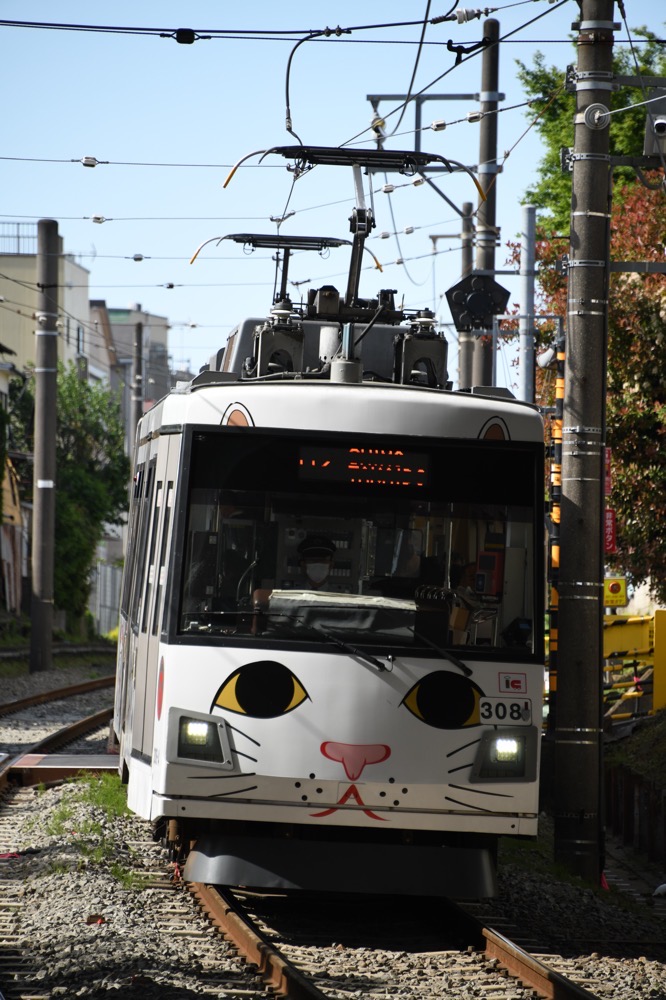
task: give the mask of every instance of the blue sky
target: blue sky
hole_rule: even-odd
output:
[[[317,168],[294,183],[282,157],[253,158],[223,187],[230,166],[250,152],[297,142],[285,128],[287,62],[297,40],[310,31],[353,27],[352,33],[300,45],[293,55],[288,90],[293,129],[305,145],[341,145],[352,139],[371,146],[369,94],[407,94],[417,56],[421,25],[368,28],[447,14],[452,3],[339,2],[325,6],[297,0],[235,4],[202,0],[99,4],[71,0],[3,0],[0,19],[126,28],[124,33],[2,27],[3,140],[0,155],[0,223],[56,218],[67,249],[90,273],[90,295],[120,309],[134,303],[171,321],[170,354],[175,365],[188,363],[195,372],[225,341],[229,330],[246,315],[265,315],[272,302],[275,268],[267,251],[248,254],[233,242],[209,243],[192,266],[188,260],[203,241],[234,232],[276,232],[275,218],[294,212],[281,226],[282,233],[349,238],[348,219],[355,200],[351,173],[343,168]],[[498,122],[498,152],[505,165],[497,180],[497,221],[502,230],[496,268],[506,267],[506,243],[520,233],[523,192],[535,178],[542,151],[515,74],[517,60],[530,65],[536,50],[562,69],[577,60],[570,25],[580,17],[575,0],[526,0],[492,9],[501,29],[500,91],[505,94]],[[397,290],[406,307],[433,307],[443,324],[452,321],[443,293],[460,278],[459,217],[428,185],[416,186],[400,174],[390,176],[395,192],[375,195],[376,229],[368,245],[384,267],[383,275],[369,267],[362,272],[360,294],[370,297],[386,286]],[[412,89],[429,94],[470,95],[481,90],[481,54],[464,56],[459,65],[446,43],[468,47],[482,38],[483,18],[428,26]],[[424,102],[421,148],[473,166],[478,162],[479,126],[465,119],[479,104],[465,97]],[[324,259],[313,253],[294,255],[290,271],[292,299],[325,282],[345,289],[348,251],[341,247]],[[154,34],[132,34],[131,28],[162,29],[292,31],[291,36],[197,40],[189,46]],[[414,108],[401,115],[388,100],[379,109],[387,118],[388,149],[414,148]],[[663,32],[665,17],[654,0],[624,0],[628,25]],[[471,178],[462,173],[435,178],[445,195],[457,206],[478,200]],[[507,353],[498,363],[498,382],[509,385],[516,379]],[[511,291],[510,303],[519,302],[519,279],[502,275],[497,279]],[[78,162],[85,156],[108,162],[89,169]],[[433,120],[445,120],[447,128],[436,132],[428,127]],[[456,366],[453,340],[449,367]],[[623,25],[615,38],[628,38]]]

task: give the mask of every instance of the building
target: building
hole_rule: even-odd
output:
[[[132,452],[136,414],[133,398],[138,390],[143,396],[140,410],[146,410],[169,391],[176,382],[169,369],[168,340],[169,322],[165,317],[155,316],[135,304],[125,308],[110,308],[104,300],[89,300],[89,271],[64,249],[63,239],[59,236],[59,249],[56,311],[58,361],[66,365],[73,361],[79,368],[83,378],[103,382],[118,390],[126,433],[126,453]],[[36,313],[38,309],[38,222],[0,222],[0,406],[6,409],[9,379],[33,370],[36,356]],[[91,595],[91,608],[99,631],[107,632],[117,621],[121,566],[124,548],[124,533],[118,526],[110,526],[99,549],[97,571]],[[25,556],[29,551],[30,502],[22,502],[20,519],[12,500],[11,521],[3,535],[2,558],[3,587],[0,596],[0,608],[17,614],[16,584],[17,572],[15,552],[21,554],[21,575],[29,593],[30,568]],[[12,497],[17,469],[5,469],[5,497]],[[31,462],[31,456],[13,456],[17,462]],[[22,541],[15,538],[19,520],[23,534]],[[139,359],[142,377],[134,370]]]
[[[154,315],[142,309],[139,303],[124,309],[108,307],[105,300],[90,300],[91,321],[101,337],[111,345],[110,349],[113,353],[113,363],[110,368],[109,381],[112,388],[118,392],[121,404],[121,410],[126,429],[126,447],[128,455],[132,452],[135,420],[133,410],[133,399],[136,391],[142,394],[141,409],[143,413],[170,391],[175,382],[175,377],[169,369],[168,340],[169,324],[167,318]],[[141,381],[135,384],[135,363],[141,367]]]
[[[14,352],[13,363],[18,372],[22,372],[34,365],[36,354],[35,331],[36,326],[35,315],[38,307],[37,268],[37,224],[21,222],[14,223],[2,222],[0,226],[0,306],[0,342]],[[87,360],[99,371],[99,377],[108,377],[111,360],[107,348],[90,323],[88,297],[89,271],[63,250],[63,238],[59,236],[58,300],[55,304],[58,315],[58,360],[64,363]]]

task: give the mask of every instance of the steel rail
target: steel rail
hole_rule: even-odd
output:
[[[18,774],[21,770],[20,762],[22,758],[34,755],[51,753],[67,745],[80,736],[106,725],[112,719],[114,708],[107,708],[68,725],[30,746],[0,762],[0,792],[8,785],[12,772]],[[67,773],[73,772],[71,767],[65,769]]]
[[[113,645],[109,646],[97,645],[80,645],[76,643],[55,643],[52,648],[52,652],[54,656],[74,655],[104,655],[106,654],[116,656],[116,647]],[[9,647],[0,649],[0,660],[27,659],[30,653],[30,647],[27,645],[19,647]]]
[[[279,953],[269,939],[264,936],[243,913],[231,893],[203,883],[186,883],[188,887],[209,919],[235,947],[246,961],[257,967],[258,973],[265,985],[278,995],[294,1000],[327,1000],[327,995],[323,993],[294,966]]]
[[[115,673],[104,677],[82,682],[76,684],[31,695],[27,697],[0,704],[0,717],[17,712],[41,704],[70,697],[113,686],[115,682]]]
[[[264,984],[279,995],[297,1000],[324,1000],[325,995],[294,966],[280,954],[271,941],[260,932],[243,912],[232,893],[201,883],[187,883],[188,887],[210,920],[237,949],[246,961],[256,966]],[[547,1000],[599,1000],[595,995],[548,967],[499,933],[484,926],[481,931],[486,957],[495,959],[512,976]]]
[[[510,974],[535,990],[539,995],[547,1000],[598,1000],[597,996],[553,970],[510,941],[500,933],[489,928],[483,928],[483,935],[485,939],[485,953],[488,958],[495,958]]]

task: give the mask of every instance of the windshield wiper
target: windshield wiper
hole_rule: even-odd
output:
[[[298,616],[281,613],[275,613],[274,616],[284,618],[296,622],[305,629],[316,634],[323,637],[348,653],[363,659],[373,665],[380,671],[387,671],[387,666],[371,654],[362,650],[318,625],[311,625]]]
[[[448,660],[459,669],[467,676],[471,676],[473,672],[465,663],[449,651],[435,643],[426,636],[419,632],[415,628],[410,628],[415,638],[423,642],[437,652],[444,658]]]

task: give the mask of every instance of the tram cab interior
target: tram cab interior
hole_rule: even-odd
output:
[[[535,526],[533,504],[509,502],[507,496],[462,502],[435,495],[437,491],[388,490],[361,497],[343,488],[328,496],[307,488],[274,490],[267,481],[262,489],[238,489],[200,484],[193,478],[188,498],[181,580],[177,601],[177,631],[182,635],[271,643],[338,639],[352,644],[426,651],[434,645],[534,656]]]

